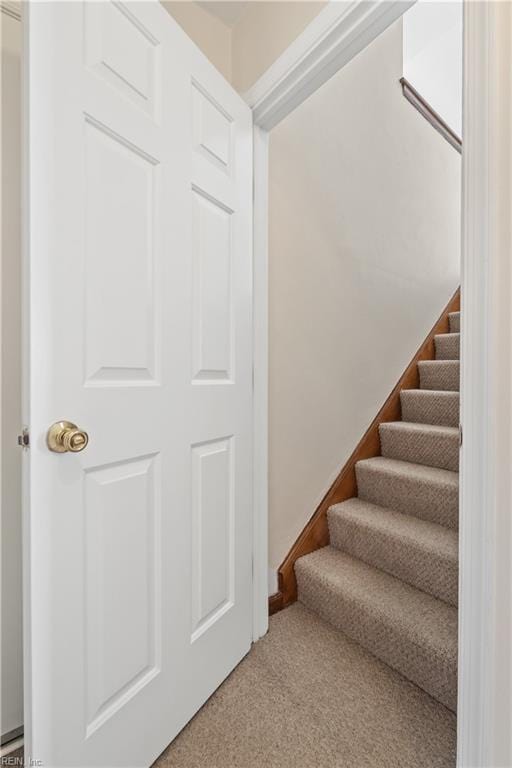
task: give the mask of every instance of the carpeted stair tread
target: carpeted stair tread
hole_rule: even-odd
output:
[[[458,495],[459,477],[457,472],[378,456],[357,462],[355,469],[359,498],[369,502],[454,529],[458,528]]]
[[[458,471],[459,461],[459,433],[457,428],[437,425],[411,423],[404,421],[381,423],[379,429],[382,456],[390,458],[454,471]]]
[[[451,312],[448,316],[449,320],[449,324],[450,332],[454,333],[455,332],[460,332],[460,312]]]
[[[328,523],[331,546],[386,572],[428,593],[453,605],[457,605],[458,587],[458,536],[454,530],[366,502],[358,498],[353,498],[331,507],[328,511]]]
[[[446,333],[444,334],[436,335],[434,340],[435,342],[435,351],[437,360],[460,360],[460,333]]]
[[[459,391],[460,364],[459,361],[437,360],[424,360],[418,362],[418,367],[421,389],[432,390]]]
[[[359,560],[328,546],[299,559],[295,566],[300,601],[427,692],[450,709],[455,710],[457,685],[457,609]]]
[[[458,427],[459,423],[459,412],[460,408],[458,392],[441,391],[421,389],[412,389],[410,390],[402,390],[400,394],[402,418],[404,421],[425,424],[437,424],[445,426]]]

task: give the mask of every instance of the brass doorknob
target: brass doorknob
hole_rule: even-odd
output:
[[[76,424],[66,421],[60,421],[53,424],[49,429],[47,433],[47,443],[48,447],[51,451],[60,453],[67,452],[79,452],[85,449],[89,441],[88,433],[79,429]]]

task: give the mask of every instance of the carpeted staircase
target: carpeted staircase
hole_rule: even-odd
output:
[[[458,491],[459,425],[459,330],[460,316],[458,312],[449,314],[450,333],[435,336],[435,360],[418,362],[420,389],[401,391],[402,421],[380,424],[381,456],[360,461],[356,466],[358,496],[331,507],[328,513],[330,545],[300,558],[295,565],[299,601],[452,710],[456,709],[457,691]]]

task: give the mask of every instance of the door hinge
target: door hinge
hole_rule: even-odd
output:
[[[17,437],[17,441],[18,445],[24,449],[28,448],[30,444],[30,439],[28,427],[24,427],[22,431]]]
[[[463,425],[459,424],[459,446],[462,446],[463,436],[462,426]]]

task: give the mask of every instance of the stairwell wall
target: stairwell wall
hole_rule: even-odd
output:
[[[319,13],[328,4],[323,0],[251,0],[244,4],[240,18],[231,26],[216,15],[214,1],[210,11],[192,0],[161,0],[164,7],[229,82],[241,93],[250,88]]]
[[[403,97],[401,92],[403,27],[400,19],[281,123],[270,133],[269,330],[269,493],[270,565],[274,570],[280,564],[459,284],[460,254],[461,157]]]

